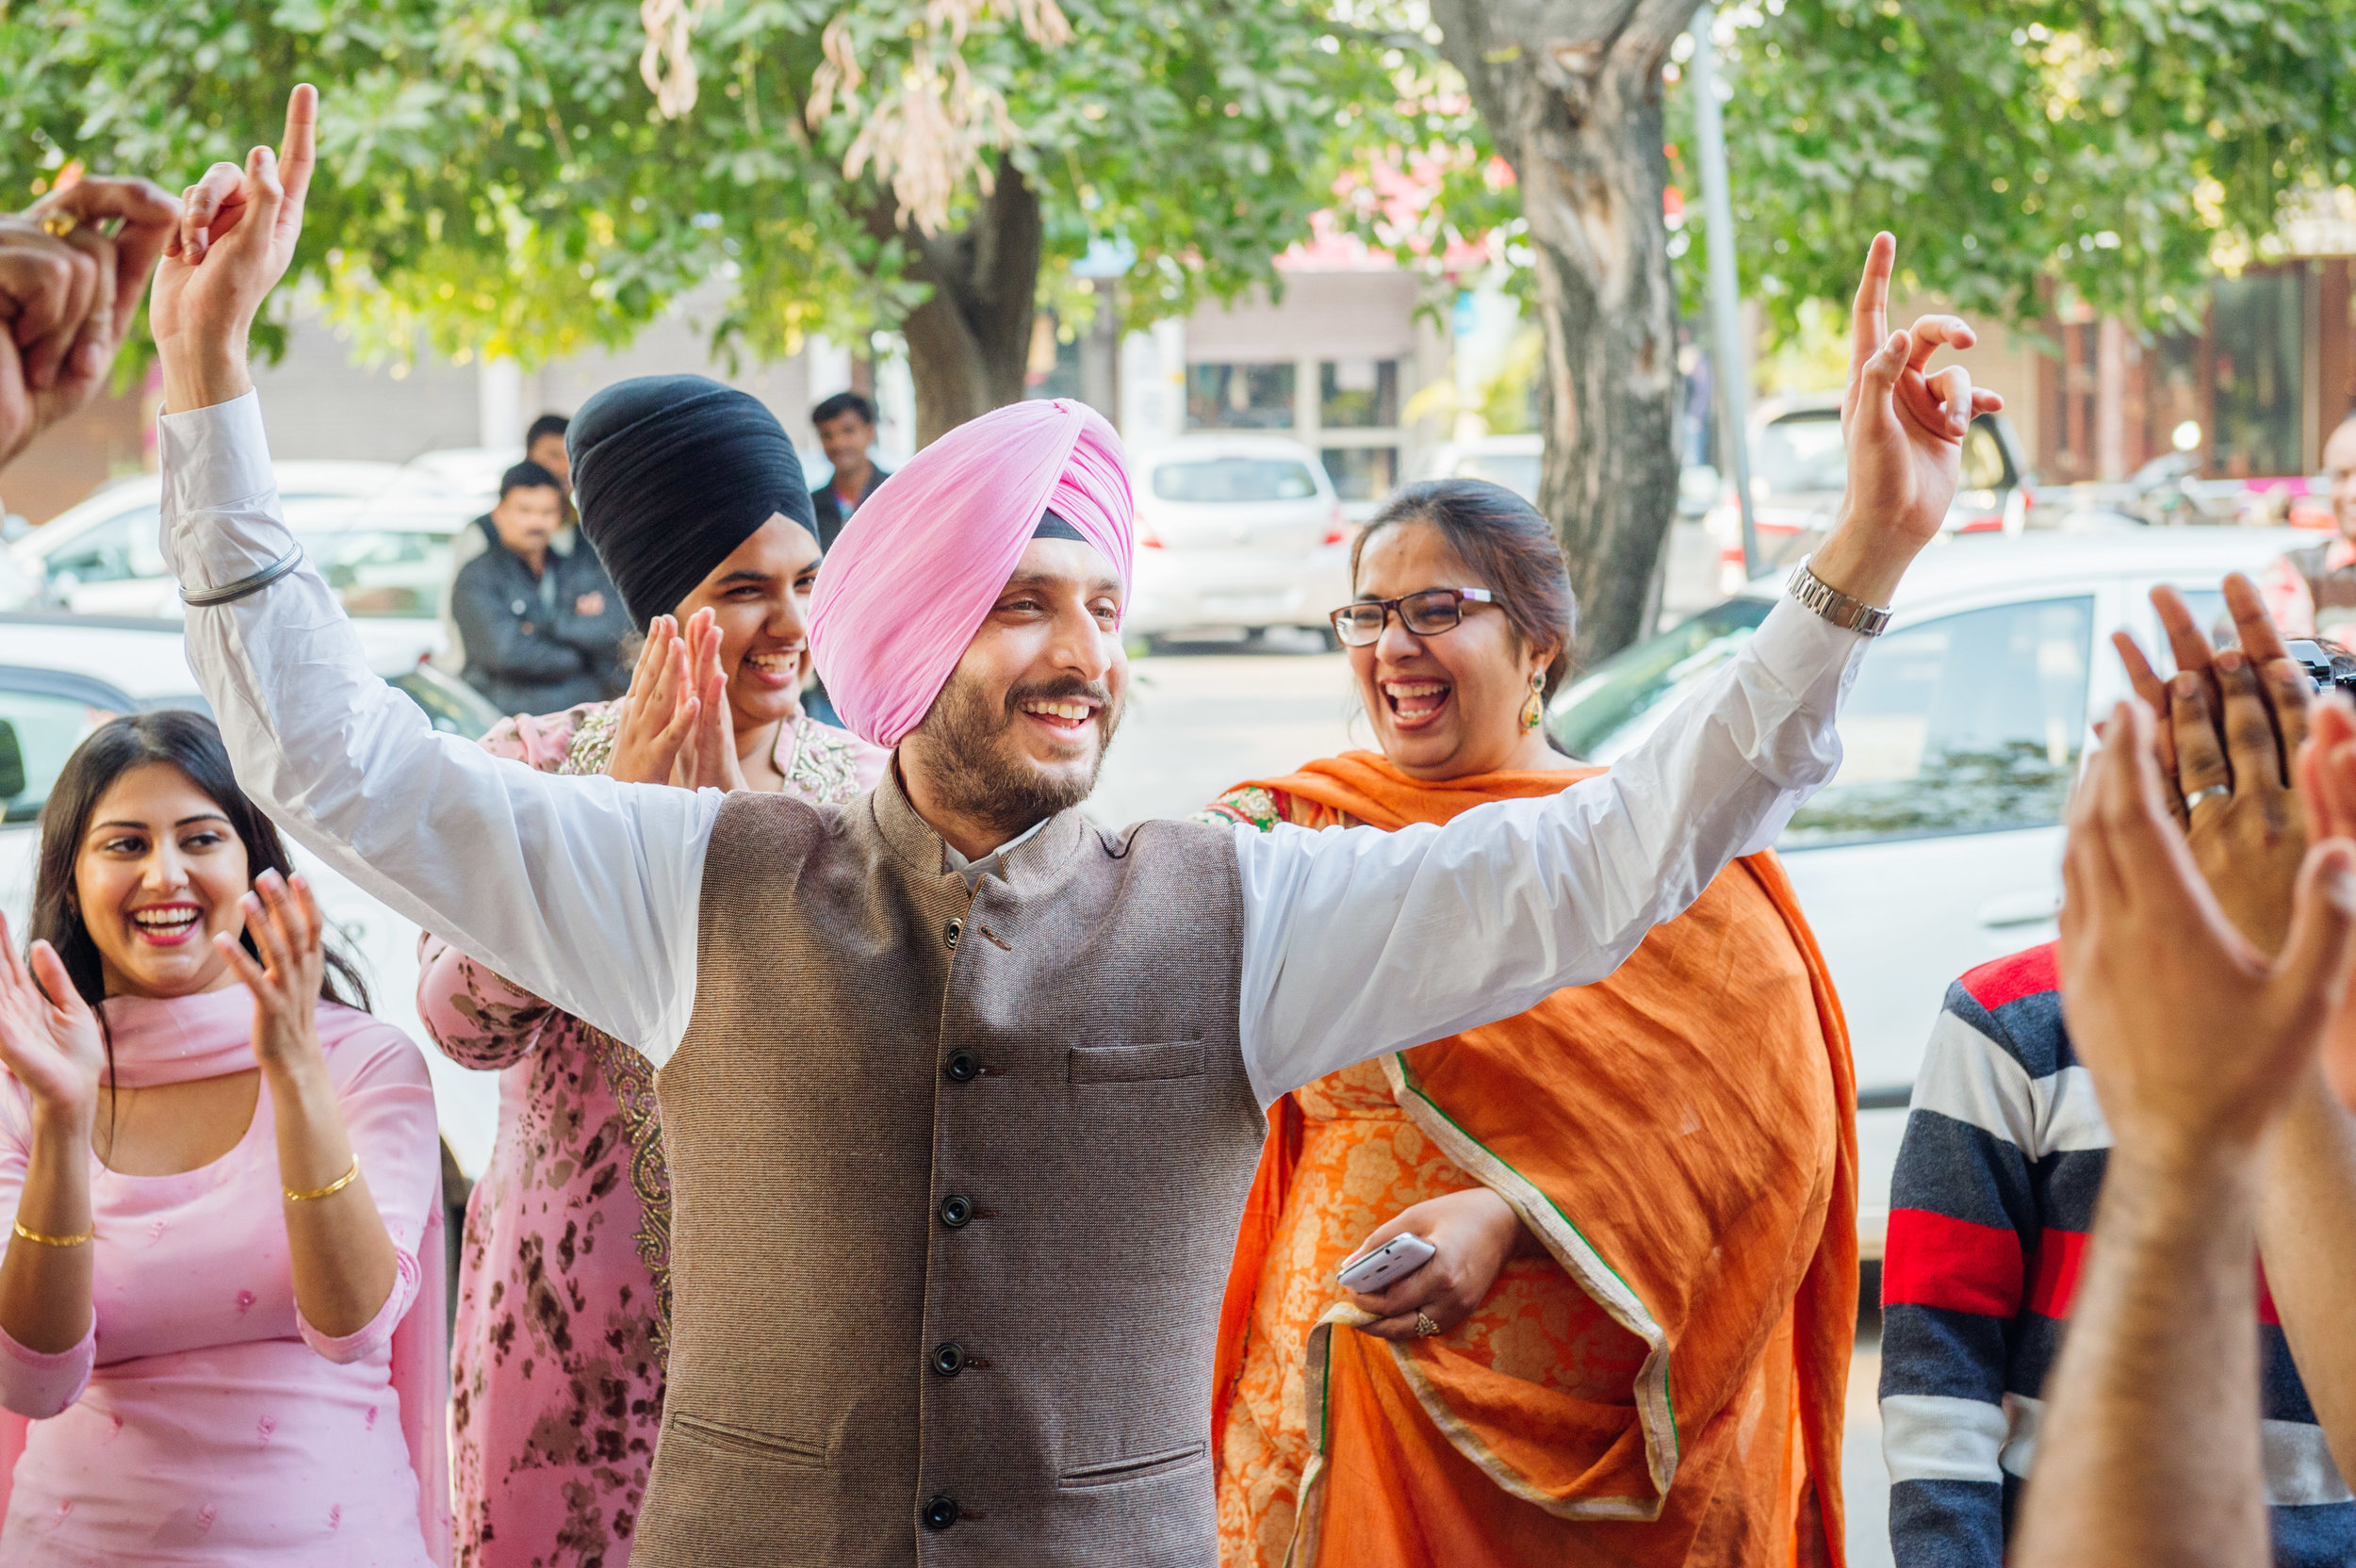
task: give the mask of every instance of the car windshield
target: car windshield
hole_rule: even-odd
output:
[[[1307,466],[1298,461],[1281,458],[1219,457],[1164,463],[1153,468],[1152,492],[1159,499],[1192,504],[1229,504],[1311,499],[1318,493],[1316,480]]]
[[[1765,426],[1757,438],[1751,456],[1752,473],[1771,496],[1842,490],[1845,483],[1845,449],[1838,413],[1830,410],[1778,418]]]
[[[1540,477],[1541,460],[1537,454],[1483,453],[1476,452],[1460,457],[1454,466],[1454,477],[1481,480],[1497,484],[1535,503]]]
[[[1837,411],[1825,410],[1795,414],[1771,422],[1759,432],[1750,456],[1754,477],[1769,495],[1791,495],[1841,491],[1845,486],[1845,447]],[[2006,465],[2001,442],[1988,416],[1981,416],[1970,428],[1963,446],[1961,483],[1965,490],[1993,490],[2006,485]]]
[[[347,613],[355,618],[401,618],[432,619],[437,617],[452,574],[450,536],[411,530],[363,530],[305,531],[297,534],[307,557],[338,596]]]
[[[408,695],[426,712],[434,730],[477,742],[502,717],[500,711],[473,689],[422,663],[415,669],[388,678],[389,683]]]
[[[1674,704],[1736,655],[1766,617],[1773,605],[1765,599],[1737,598],[1721,604],[1652,639],[1614,655],[1572,683],[1555,698],[1548,728],[1556,741],[1573,756],[1594,762],[1610,762],[1640,742]]]

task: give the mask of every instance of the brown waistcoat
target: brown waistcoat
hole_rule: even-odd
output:
[[[704,871],[694,1017],[658,1085],[672,1185],[674,1321],[663,1434],[632,1568],[806,1564],[1213,1564],[1216,1555],[1208,1405],[1220,1289],[1266,1125],[1241,1060],[1237,1025],[1243,912],[1237,861],[1225,831],[1167,821],[1110,836],[1067,810],[1006,856],[1005,880],[941,874],[941,845],[892,780],[839,810],[741,792],[722,806]]]

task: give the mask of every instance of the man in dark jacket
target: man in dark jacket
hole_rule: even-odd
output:
[[[876,435],[875,414],[873,404],[859,393],[846,391],[823,400],[811,412],[812,424],[833,472],[828,483],[812,495],[820,548],[830,548],[857,508],[891,475],[872,462],[870,453]]]
[[[584,545],[561,554],[548,547],[563,516],[564,492],[555,475],[535,463],[524,462],[503,474],[498,505],[475,524],[486,534],[486,548],[459,570],[452,594],[452,614],[465,649],[464,678],[506,713],[544,713],[618,695],[625,686],[617,647],[630,624],[619,599],[595,552]]]

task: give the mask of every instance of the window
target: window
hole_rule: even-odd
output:
[[[2214,425],[2208,467],[2220,476],[2234,478],[2289,476],[2300,472],[2303,379],[2301,280],[2298,272],[2252,272],[2237,278],[2219,278],[2212,283]]]
[[[1198,364],[1187,367],[1187,428],[1195,429],[1290,430],[1295,426],[1295,366],[1289,362],[1264,364]]]
[[[1841,490],[1845,487],[1845,449],[1837,411],[1776,419],[1761,429],[1751,455],[1752,473],[1771,496]]]
[[[1739,598],[1725,602],[1652,639],[1620,652],[1572,682],[1556,698],[1548,728],[1556,741],[1574,757],[1606,764],[1635,746],[1674,705],[1739,652],[1773,607],[1769,599]]]
[[[1960,487],[1966,490],[1995,490],[2007,487],[2006,465],[2002,448],[1988,421],[1983,416],[1969,427],[1962,446]]]
[[[450,537],[442,534],[393,530],[340,530],[298,534],[305,554],[341,600],[347,613],[356,618],[435,618],[452,577]]]
[[[44,567],[52,579],[70,573],[77,585],[160,578],[170,575],[159,547],[160,507],[149,503],[97,525],[45,557]]]
[[[1397,482],[1398,449],[1389,447],[1323,449],[1321,459],[1339,498],[1346,501],[1372,501],[1385,495]]]
[[[12,728],[24,769],[23,789],[5,799],[5,822],[26,823],[36,821],[52,788],[73,752],[90,732],[117,715],[113,710],[66,694],[0,688],[0,721]]]
[[[1319,373],[1319,421],[1321,428],[1387,428],[1399,425],[1399,361],[1360,359],[1323,362]]]
[[[504,716],[471,688],[422,663],[412,670],[387,678],[389,684],[405,694],[426,712],[434,730],[477,742]]]
[[[1315,478],[1305,466],[1286,459],[1233,457],[1163,463],[1153,469],[1151,492],[1159,499],[1194,504],[1225,504],[1313,499],[1318,492]]]
[[[2085,727],[2093,602],[2079,596],[2006,605],[1945,617],[1887,636],[1867,654],[1840,724],[1844,759],[1837,777],[1795,814],[1780,843],[1793,848],[2052,825],[2061,821]]]
[[[1845,444],[1837,410],[1802,413],[1771,422],[1759,432],[1750,455],[1755,482],[1762,482],[1769,495],[1838,493],[1845,489],[1846,472]],[[2004,451],[1990,419],[1982,416],[1970,426],[1963,445],[1961,488],[1967,490],[1997,490],[2011,485]]]

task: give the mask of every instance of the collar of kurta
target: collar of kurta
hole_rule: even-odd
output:
[[[883,837],[914,872],[937,877],[960,876],[969,890],[976,889],[983,876],[994,874],[1021,897],[1047,891],[1071,862],[1089,826],[1076,807],[1039,822],[978,860],[968,861],[925,822],[907,796],[896,757],[868,798]]]

